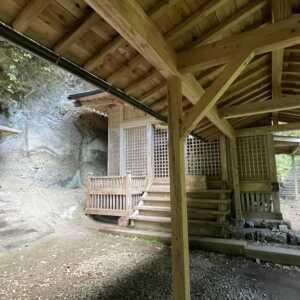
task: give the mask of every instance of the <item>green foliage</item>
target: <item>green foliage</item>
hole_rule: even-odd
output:
[[[60,69],[46,61],[38,57],[33,55],[28,52],[9,43],[6,40],[0,39],[0,103],[2,109],[12,103],[22,103],[22,101],[27,101],[27,96],[32,95],[34,92],[46,89],[55,88],[55,85],[62,82],[67,82],[71,85],[75,77]]]
[[[292,168],[292,159],[291,155],[282,154],[280,155],[276,155],[276,160],[277,172],[278,176],[284,179],[289,173]],[[292,130],[294,131],[290,131],[278,132],[275,134],[273,135],[284,136],[289,136],[300,137],[300,130]],[[296,158],[297,160],[297,155]]]
[[[277,172],[278,176],[282,178],[283,179],[287,176],[292,167],[292,159],[290,155],[282,154],[280,155],[276,155],[276,160]]]

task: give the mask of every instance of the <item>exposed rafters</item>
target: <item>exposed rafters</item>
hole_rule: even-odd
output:
[[[72,44],[78,40],[91,29],[92,26],[96,24],[100,21],[100,17],[95,13],[93,13],[87,17],[79,26],[79,27],[75,29],[72,33],[68,33],[54,48],[54,50],[58,53],[63,54]]]
[[[300,128],[300,122],[294,122],[287,124],[283,124],[268,126],[256,127],[241,129],[236,131],[236,135],[239,136],[246,136],[261,135],[270,133],[275,132],[287,131],[294,130],[299,130]]]
[[[244,104],[236,106],[231,106],[227,108],[224,108],[220,110],[221,115],[225,118],[236,118],[253,115],[257,114],[261,114],[273,112],[277,112],[285,110],[300,108],[300,99],[293,96],[289,96],[282,99],[278,99],[278,101],[268,101],[261,103],[256,103]]]
[[[246,67],[253,57],[253,53],[249,51],[244,51],[246,52],[239,53],[230,61],[221,74],[215,81],[207,90],[203,98],[192,108],[188,114],[188,116],[184,118],[183,126],[183,130],[182,134],[186,135],[190,133],[203,118],[209,110],[213,108],[213,107],[226,91],[232,83],[241,73]]]
[[[213,43],[189,50],[181,52],[178,57],[179,67],[186,72],[194,72],[203,68],[207,68],[218,65],[228,63],[234,53],[248,49],[252,49],[256,55],[292,46],[300,42],[300,16],[296,16],[288,19],[288,20],[264,26],[264,27],[253,30]]]
[[[22,33],[26,31],[31,22],[33,22],[36,17],[48,6],[55,1],[53,0],[46,1],[42,0],[33,0],[28,2],[28,3],[20,13],[18,14],[13,23],[13,28],[18,31]]]
[[[167,78],[170,76],[177,76],[182,80],[183,95],[193,103],[197,103],[199,99],[203,96],[204,90],[192,74],[181,74],[178,70],[176,64],[177,58],[176,54],[172,48],[170,48],[166,41],[156,26],[135,1],[126,2],[124,1],[110,1],[86,0],[87,3],[104,19],[130,43],[138,52],[160,72],[163,77]],[[231,136],[231,132],[227,132],[226,129],[229,126],[224,125],[223,128],[224,133]],[[209,117],[209,112],[206,113]]]
[[[234,14],[224,21],[220,23],[220,25],[208,31],[198,39],[187,46],[184,48],[189,49],[200,46],[205,42],[214,39],[216,39],[221,33],[229,30],[233,28],[239,23],[243,21],[253,14],[267,5],[268,1],[264,0],[254,0],[256,1],[251,1]]]

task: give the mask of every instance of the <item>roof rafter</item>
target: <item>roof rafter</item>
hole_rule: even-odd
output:
[[[251,1],[246,5],[239,10],[224,21],[222,22],[216,27],[212,29],[207,31],[204,35],[200,36],[196,41],[194,41],[186,47],[184,47],[190,49],[192,48],[201,46],[204,42],[217,38],[222,32],[229,30],[233,28],[239,23],[248,18],[256,12],[261,9],[265,6],[267,5],[268,1],[264,0],[254,0],[256,1]]]
[[[41,0],[33,0],[28,2],[28,3],[23,9],[17,16],[13,22],[13,28],[19,32],[24,33],[27,29],[31,22],[48,6],[55,1],[51,0],[47,1]]]
[[[179,67],[183,71],[188,72],[192,72],[218,65],[227,63],[231,58],[233,53],[247,49],[252,49],[256,55],[265,53],[276,50],[295,45],[295,44],[300,43],[300,16],[296,16],[284,21],[273,24],[267,25],[263,27],[233,36],[229,38],[193,49],[184,51],[178,54],[178,59]]]
[[[192,74],[181,74],[177,68],[177,56],[175,52],[168,44],[157,27],[140,6],[134,1],[127,1],[115,0],[111,1],[107,0],[85,0],[93,9],[137,50],[150,63],[160,72],[163,77],[167,78],[174,75],[179,77],[182,82],[183,95],[189,99],[192,103],[196,103],[204,95],[204,90]],[[227,132],[226,129],[229,126],[224,126],[223,132],[231,137],[231,132]],[[209,117],[209,113],[207,110],[207,114]]]
[[[224,70],[221,74],[207,90],[203,98],[188,112],[188,116],[184,118],[183,123],[182,130],[182,134],[185,135],[189,134],[204,117],[209,110],[212,109],[217,102],[222,96],[226,91],[232,83],[241,73],[246,67],[253,57],[251,50],[247,50],[237,54],[227,65]]]
[[[294,122],[287,124],[283,124],[268,126],[255,127],[236,130],[236,135],[239,136],[247,136],[260,135],[275,132],[285,131],[296,130],[300,129],[300,122]]]
[[[220,112],[221,116],[225,118],[236,118],[253,115],[273,112],[277,112],[291,109],[300,108],[300,99],[293,96],[289,96],[275,101],[268,101],[260,103],[254,103],[244,104],[236,106],[232,106],[225,108],[221,109]]]
[[[123,45],[127,43],[128,42],[122,38],[124,37],[120,36],[117,36],[102,49],[96,55],[92,57],[85,63],[85,67],[90,71],[92,71],[102,64],[105,59],[106,55],[113,52],[117,49],[121,47]],[[164,12],[172,6],[176,4],[179,0],[174,0],[170,2],[170,1],[163,0],[158,3],[159,4],[154,7],[153,7],[149,13],[150,18],[152,19],[156,19],[160,17]],[[139,55],[139,59],[134,63],[138,64],[142,62],[144,57],[140,56]]]

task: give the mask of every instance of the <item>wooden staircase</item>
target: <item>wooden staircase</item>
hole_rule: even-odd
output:
[[[194,235],[209,236],[216,236],[220,237],[224,235],[224,225],[226,220],[226,216],[230,214],[231,200],[231,190],[219,189],[197,189],[199,190],[193,189],[193,191],[187,193],[189,226],[189,233]],[[170,232],[171,228],[170,201],[170,187],[168,183],[152,184],[145,193],[130,219],[133,226],[138,229],[163,231]]]

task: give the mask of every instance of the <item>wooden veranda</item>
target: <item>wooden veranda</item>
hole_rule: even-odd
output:
[[[221,134],[226,135],[230,142],[230,147],[236,219],[242,218],[239,172],[237,154],[237,137],[259,136],[277,131],[299,129],[300,87],[299,83],[300,31],[299,2],[294,0],[129,0],[3,0],[0,4],[0,31],[1,35],[39,55],[95,84],[140,109],[163,121],[168,121],[171,192],[173,278],[173,299],[190,299],[189,282],[189,260],[184,162],[184,142],[187,135],[191,133],[205,139],[210,140]],[[276,173],[272,163],[269,175],[270,180],[276,181]]]

